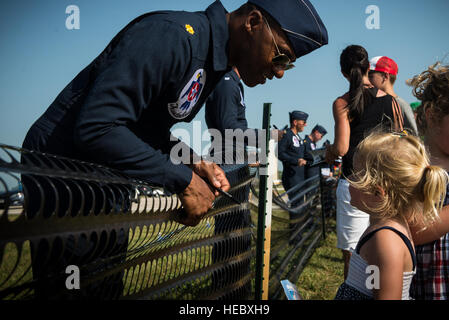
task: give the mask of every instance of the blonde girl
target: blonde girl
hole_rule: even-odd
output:
[[[416,259],[409,224],[427,225],[438,219],[438,213],[441,208],[448,180],[447,173],[439,167],[430,165],[428,157],[424,147],[418,138],[402,133],[385,133],[373,132],[360,143],[354,157],[354,174],[349,178],[351,199],[351,204],[370,215],[370,224],[361,237],[351,257],[348,276],[337,292],[336,299],[409,299],[409,287],[415,271]]]

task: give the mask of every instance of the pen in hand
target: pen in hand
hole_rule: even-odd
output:
[[[233,201],[235,203],[241,205],[241,202],[236,199],[229,193],[225,191],[220,188],[213,186],[211,182],[206,179],[208,178],[203,178],[203,179],[212,189],[217,191],[222,195]]]

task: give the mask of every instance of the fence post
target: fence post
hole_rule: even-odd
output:
[[[269,266],[271,234],[272,189],[273,178],[274,162],[276,159],[274,152],[274,140],[271,140],[270,118],[271,116],[271,103],[264,103],[263,124],[262,128],[265,130],[266,138],[266,143],[265,148],[261,151],[266,153],[262,157],[259,169],[260,178],[259,187],[258,225],[257,230],[256,259],[255,292],[255,300],[268,300]]]
[[[325,209],[326,200],[324,190],[323,178],[321,175],[321,164],[320,166],[319,180],[320,182],[320,188],[321,208],[321,212],[322,226],[322,230],[323,238],[325,241],[326,237],[326,217],[325,213],[326,207]]]

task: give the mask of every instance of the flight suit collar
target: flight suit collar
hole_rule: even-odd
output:
[[[236,82],[240,82],[240,79],[236,72],[233,69],[229,74],[234,81]]]
[[[226,14],[227,12],[219,0],[217,0],[209,6],[206,10],[206,14],[209,20],[211,26],[213,59],[213,67],[215,71],[222,71],[228,69],[227,45],[229,37],[228,26],[226,18]]]
[[[288,128],[288,129],[291,133],[292,135],[297,137],[300,141],[302,140],[299,134],[300,133],[296,133],[296,134],[290,129],[292,128]]]

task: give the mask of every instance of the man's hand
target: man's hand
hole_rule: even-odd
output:
[[[306,165],[307,163],[307,161],[301,158],[299,159],[298,160],[298,166],[301,166],[299,167]]]
[[[186,216],[180,218],[178,222],[190,226],[196,226],[212,206],[215,197],[221,194],[217,191],[212,189],[205,181],[206,180],[210,182],[215,188],[220,188],[224,191],[228,191],[230,189],[230,185],[223,170],[216,164],[211,162],[201,161],[200,163],[194,164],[191,167],[193,171],[192,179],[189,185],[180,195],[180,197]]]
[[[230,185],[223,170],[215,163],[202,160],[201,162],[197,163],[192,166],[193,171],[201,177],[209,181],[215,188],[220,188],[224,191],[228,191],[230,189]],[[221,194],[217,191],[213,190],[215,196],[219,196]]]
[[[180,195],[181,202],[185,211],[186,215],[182,217],[180,217],[179,222],[185,225],[192,226],[196,226],[212,206],[213,202],[215,198],[214,194],[211,189],[202,178],[193,171],[191,183],[187,187]]]

